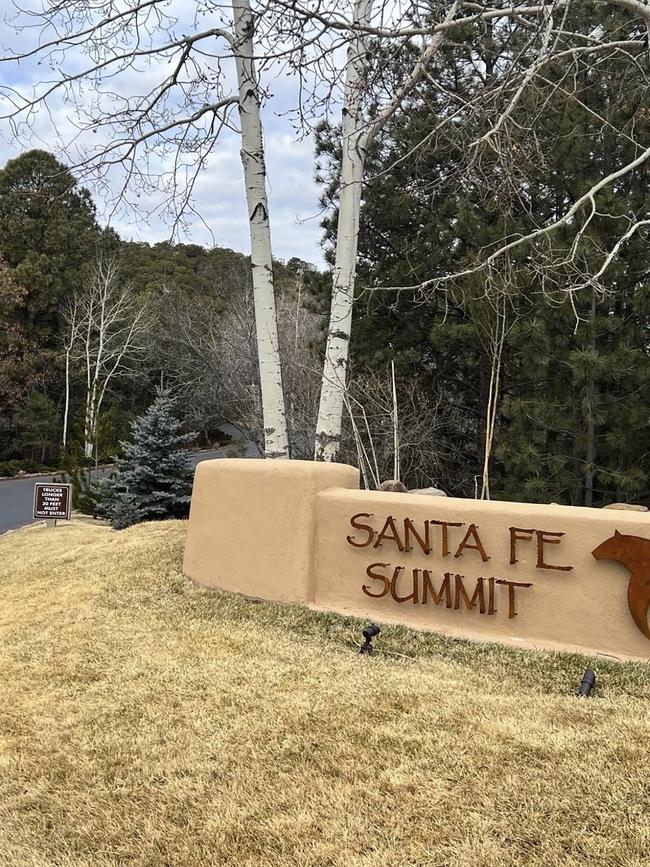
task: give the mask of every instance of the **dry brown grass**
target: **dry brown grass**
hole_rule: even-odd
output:
[[[3,702],[0,717],[0,865],[251,865],[339,865],[343,867],[434,865],[445,867],[648,865],[650,858],[648,811],[650,800],[650,670],[645,666],[597,662],[598,697],[582,702],[568,694],[586,664],[581,657],[525,653],[386,628],[380,646],[405,655],[358,658],[350,645],[359,623],[295,608],[259,604],[190,587],[179,571],[185,527],[174,522],[144,525],[119,533],[89,524],[27,530],[0,538],[0,664]]]

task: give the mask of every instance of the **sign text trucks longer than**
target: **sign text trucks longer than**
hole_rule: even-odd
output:
[[[54,483],[49,484],[36,483],[34,490],[34,499],[33,518],[55,520],[59,519],[64,520],[70,520],[71,496],[71,485]]]

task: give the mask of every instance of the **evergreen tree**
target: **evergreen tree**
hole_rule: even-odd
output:
[[[507,299],[508,331],[502,355],[491,489],[499,498],[594,505],[617,499],[650,499],[650,426],[646,415],[650,394],[650,353],[647,340],[650,297],[650,253],[645,236],[639,232],[625,245],[595,291],[589,286],[569,295],[565,287],[576,284],[576,275],[594,273],[627,225],[629,213],[645,214],[648,167],[642,167],[600,195],[598,211],[585,233],[576,258],[570,257],[573,227],[564,227],[554,234],[555,265],[547,266],[541,248],[521,248],[491,271],[489,292],[484,271],[449,284],[425,298],[406,288],[399,293],[365,292],[355,311],[352,350],[355,361],[378,369],[394,357],[400,379],[428,376],[434,398],[421,412],[440,412],[434,401],[437,387],[443,392],[449,448],[441,486],[456,494],[473,494],[473,478],[481,474],[491,363],[487,334],[494,311],[493,287]],[[599,178],[635,158],[635,143],[618,131],[631,129],[644,141],[650,132],[645,104],[647,85],[639,70],[615,54],[595,65],[582,59],[570,73],[562,61],[549,65],[546,82],[527,89],[517,107],[510,146],[474,159],[466,144],[484,133],[480,111],[465,117],[462,124],[439,124],[449,113],[449,93],[454,106],[466,104],[485,75],[498,86],[499,54],[516,49],[506,28],[486,28],[483,38],[459,39],[441,51],[423,83],[385,129],[368,161],[359,247],[359,286],[409,286],[471,266],[483,250],[556,219]],[[320,133],[321,176],[327,185],[325,202],[335,209],[325,224],[327,241],[336,225],[337,154],[326,129]],[[614,33],[619,19],[612,13],[602,23],[604,32]],[[575,100],[563,89],[568,74],[576,86]]]
[[[180,422],[172,415],[172,403],[167,393],[161,392],[146,412],[132,423],[132,442],[121,442],[123,457],[116,459],[116,473],[98,483],[97,488],[98,514],[108,518],[116,530],[144,521],[187,517],[191,493],[192,471],[186,447],[196,437],[195,433],[179,434]]]
[[[0,453],[2,440],[2,429],[10,427],[10,410],[23,401],[35,383],[34,369],[30,362],[36,348],[30,344],[24,329],[17,320],[16,312],[22,302],[25,291],[15,283],[10,270],[0,257]]]
[[[46,453],[51,449],[51,445],[56,436],[59,426],[59,418],[54,404],[46,395],[39,391],[32,390],[24,404],[18,408],[14,414],[14,424],[17,430],[18,443],[21,448],[30,450],[32,460],[36,459],[37,453],[41,462],[45,460]]]
[[[20,309],[21,325],[26,329],[28,336],[36,338],[42,349],[51,347],[58,332],[58,313],[62,300],[80,286],[85,266],[93,261],[102,234],[95,217],[95,209],[88,191],[79,187],[71,172],[50,153],[33,149],[8,162],[0,172],[0,254],[12,270],[13,279],[26,290]]]

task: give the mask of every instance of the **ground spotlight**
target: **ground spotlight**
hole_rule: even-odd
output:
[[[374,653],[374,648],[372,644],[372,639],[380,633],[381,629],[377,624],[371,623],[366,626],[362,632],[364,639],[364,643],[360,646],[359,653],[362,654],[370,654]]]
[[[577,690],[577,697],[589,697],[590,694],[595,684],[596,677],[595,672],[591,669],[586,669],[581,682]]]

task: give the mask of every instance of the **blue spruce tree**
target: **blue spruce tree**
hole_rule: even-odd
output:
[[[114,529],[121,529],[140,522],[186,517],[189,511],[192,477],[192,470],[186,446],[196,437],[195,433],[179,434],[180,423],[172,413],[172,403],[167,393],[161,392],[144,414],[132,422],[132,442],[122,442],[123,457],[115,460],[116,472],[99,483],[96,490],[99,514],[109,519]]]

